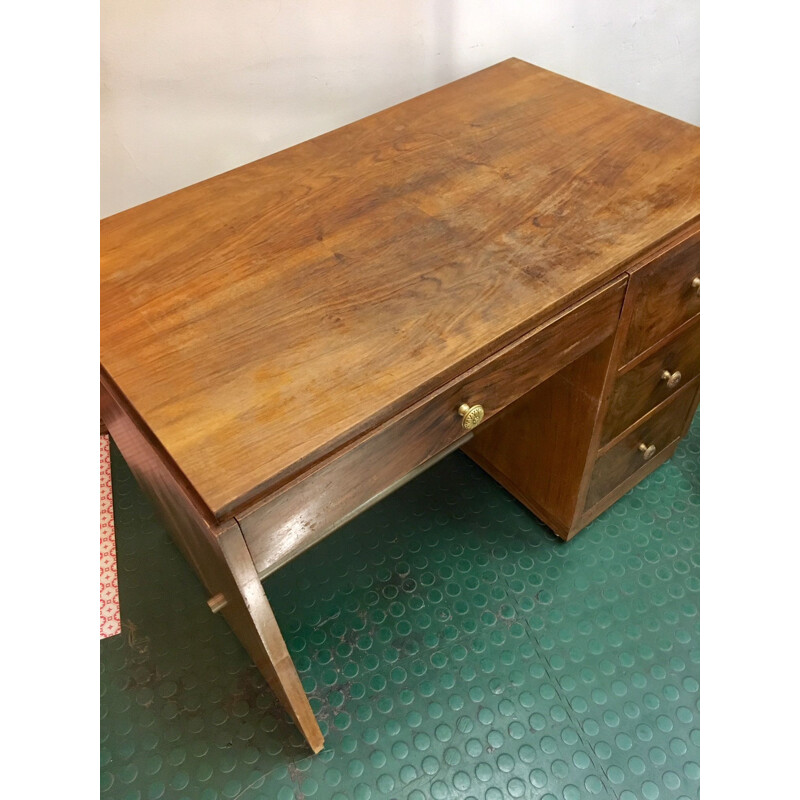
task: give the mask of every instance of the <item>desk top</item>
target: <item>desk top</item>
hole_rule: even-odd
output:
[[[101,365],[214,515],[222,519],[322,457],[374,427],[622,271],[626,262],[699,216],[699,129],[514,58],[297,146],[107,218],[101,221]]]

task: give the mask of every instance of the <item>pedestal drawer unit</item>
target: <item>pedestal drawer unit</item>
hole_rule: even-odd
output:
[[[625,271],[629,277],[620,320],[613,337],[528,393],[487,425],[463,449],[564,539],[570,539],[617,499],[671,456],[679,440],[685,435],[699,401],[700,334],[699,313],[699,222],[694,222],[630,261]]]
[[[609,381],[598,454],[589,483],[581,524],[585,524],[672,455],[679,439],[685,434],[699,402],[700,342],[699,302],[700,276],[699,271],[700,236],[699,227],[631,272],[618,336],[622,343],[617,368]]]

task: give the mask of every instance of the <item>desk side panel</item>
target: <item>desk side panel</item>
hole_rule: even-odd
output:
[[[615,337],[609,336],[599,345],[527,393],[477,434],[464,449],[465,453],[560,536],[566,538],[576,513],[581,483],[591,452],[591,442],[600,408],[605,377],[608,369]]]

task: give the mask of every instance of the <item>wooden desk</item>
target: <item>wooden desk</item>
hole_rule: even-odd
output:
[[[672,454],[697,408],[699,371],[699,129],[525,63],[512,59],[323,136],[101,221],[101,414],[118,446],[208,590],[212,608],[222,612],[316,753],[324,743],[260,581],[391,489],[457,446],[464,450],[565,540]]]

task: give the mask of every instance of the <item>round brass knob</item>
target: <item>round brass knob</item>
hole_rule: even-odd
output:
[[[478,404],[471,406],[467,403],[463,403],[458,409],[458,413],[462,418],[462,427],[466,430],[472,430],[484,419],[484,410],[482,406]]]
[[[681,380],[682,376],[680,371],[675,371],[671,373],[665,369],[661,375],[661,380],[665,380],[669,389],[673,389],[678,386]]]
[[[638,449],[642,452],[644,460],[646,461],[652,458],[655,454],[657,449],[655,445],[648,446],[643,443],[640,443]]]
[[[697,290],[697,294],[699,297],[700,293],[700,277],[698,276],[693,279],[691,284],[692,288],[693,288]]]

